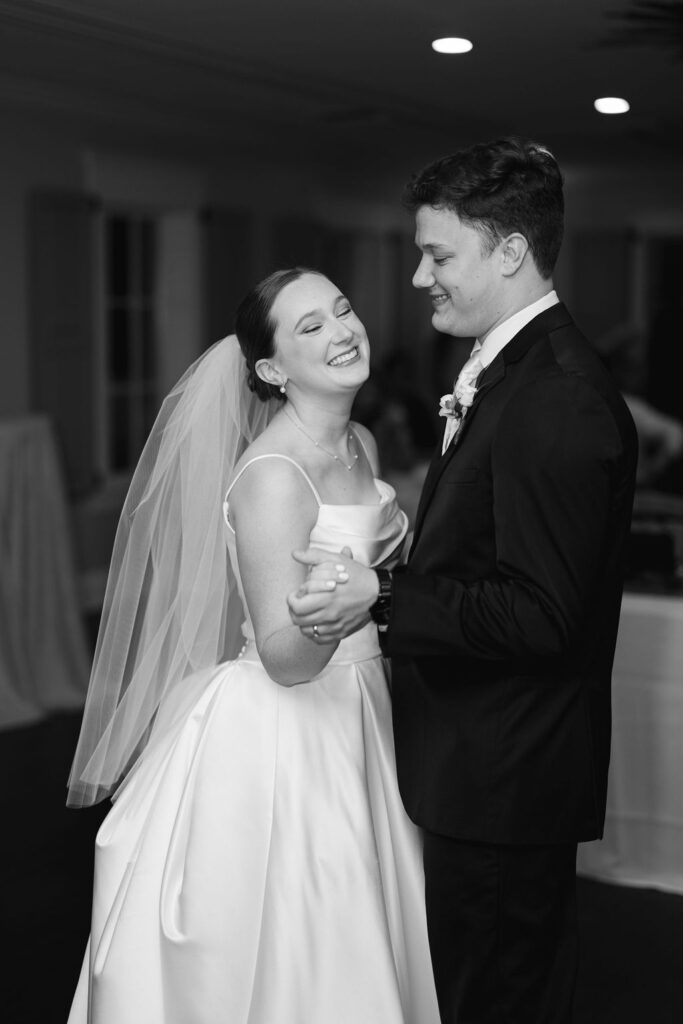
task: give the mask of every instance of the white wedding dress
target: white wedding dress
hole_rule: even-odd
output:
[[[420,836],[404,811],[397,788],[387,674],[373,623],[341,642],[327,667],[314,680],[288,688],[273,682],[259,661],[249,620],[243,626],[247,642],[239,658],[190,678],[164,700],[144,756],[124,784],[97,836],[92,930],[68,1024],[439,1024],[426,930]],[[336,552],[349,544],[356,559],[370,565],[392,562],[408,527],[390,486],[378,480],[379,504],[335,506],[322,503],[309,479],[320,507],[310,544]],[[226,529],[230,558],[237,571],[234,534]]]

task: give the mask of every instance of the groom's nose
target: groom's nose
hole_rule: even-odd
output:
[[[434,276],[431,269],[429,257],[425,254],[423,255],[412,279],[413,286],[417,288],[431,288],[435,282]]]

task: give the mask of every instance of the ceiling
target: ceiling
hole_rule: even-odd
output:
[[[6,108],[33,109],[87,122],[111,133],[136,131],[151,140],[182,138],[186,144],[226,152],[238,147],[284,159],[358,170],[391,162],[411,166],[473,141],[511,132],[532,136],[550,146],[563,164],[683,160],[683,0],[0,0],[0,105]],[[461,57],[433,53],[430,40],[443,35],[465,36],[474,42],[474,51]],[[629,115],[605,117],[593,111],[593,98],[606,95],[624,96],[632,103]]]

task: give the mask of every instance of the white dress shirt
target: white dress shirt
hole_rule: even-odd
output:
[[[472,355],[477,354],[479,359],[485,368],[489,366],[492,361],[522,328],[540,313],[560,302],[555,291],[551,290],[540,299],[522,309],[494,328],[486,337],[483,343],[477,340],[472,350]]]

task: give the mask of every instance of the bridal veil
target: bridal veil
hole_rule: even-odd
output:
[[[165,399],[132,478],[117,530],[82,726],[69,781],[68,805],[91,805],[112,794],[138,758],[149,736],[159,704],[167,691],[187,677],[235,655],[240,644],[239,630],[244,614],[228,559],[223,532],[222,501],[236,463],[247,446],[266,427],[276,403],[260,401],[246,386],[246,365],[234,334],[210,347],[187,371]]]

